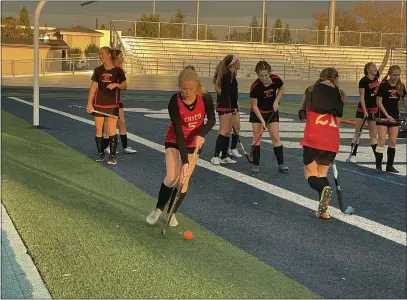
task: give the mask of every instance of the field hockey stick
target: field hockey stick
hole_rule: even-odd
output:
[[[250,151],[246,154],[250,157],[251,157],[254,149],[254,146],[258,144],[260,139],[261,139],[262,135],[266,129],[273,116],[275,113],[275,111],[273,111],[271,115],[267,121],[261,132],[257,138],[256,138],[255,142],[252,146]]]
[[[242,142],[240,140],[239,136],[236,132],[234,128],[232,128],[234,133],[236,136],[240,147],[239,147],[241,151],[241,153],[245,156],[249,163],[253,163],[253,158],[252,160],[247,152],[246,152]]]
[[[118,116],[117,116],[103,112],[97,111],[93,109],[91,112],[91,114],[95,114],[96,113],[104,116],[113,118],[118,119]],[[74,107],[82,109],[87,110],[87,108],[83,106],[79,105],[71,105],[68,107]]]
[[[334,161],[332,165],[333,173],[334,176],[338,200],[340,209],[343,213],[347,215],[351,215],[355,213],[355,209],[351,206],[348,206],[346,210],[345,211],[344,205],[343,196],[338,176],[338,172],[335,161]]]
[[[187,181],[191,176],[191,171],[193,167],[193,166],[198,158],[198,152],[200,148],[196,147],[196,148],[193,154],[191,161],[187,170],[187,172],[178,186],[176,195],[173,201],[170,205],[171,205],[167,217],[166,221],[162,229],[162,235],[166,235],[169,225],[171,218],[174,214],[175,213],[175,209],[179,200],[181,193],[183,187]],[[172,199],[172,195],[171,193],[171,197]]]
[[[368,118],[369,117],[365,117],[362,123],[356,136],[356,137],[355,141],[351,143],[351,150],[349,154],[347,159],[345,160],[348,162],[350,162],[353,151],[354,146],[359,139],[361,135],[363,128]]]

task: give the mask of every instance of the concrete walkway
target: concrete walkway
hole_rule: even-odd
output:
[[[27,253],[27,250],[2,203],[1,208],[1,299],[50,299],[51,297],[40,276],[31,258]]]

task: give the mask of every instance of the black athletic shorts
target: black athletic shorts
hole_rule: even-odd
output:
[[[123,109],[124,107],[122,102],[119,102],[119,108]]]
[[[250,112],[249,122],[252,123],[261,123],[260,119],[258,118],[254,112]],[[280,112],[276,111],[269,122],[270,123],[279,122],[279,113]],[[263,113],[261,114],[265,122],[267,123],[269,119],[272,114],[273,113]]]
[[[217,112],[219,116],[221,115],[232,114],[236,115],[235,114],[240,111],[239,108],[234,108],[236,109],[232,109],[228,110],[230,109],[226,110],[218,111]]]
[[[175,143],[165,142],[165,149],[169,148],[173,148],[179,150],[179,148],[177,144]],[[187,148],[187,153],[189,154],[193,154],[196,148],[194,147],[189,147],[191,148]],[[199,149],[198,154],[200,154],[202,150],[203,146],[202,146],[200,150]]]
[[[308,165],[314,161],[316,161],[318,165],[330,166],[333,162],[336,156],[336,153],[334,152],[322,150],[317,149],[305,146],[303,148],[303,161],[304,165]]]
[[[391,122],[387,121],[387,119],[382,113],[380,117],[378,116],[377,115],[376,123],[378,126],[395,127],[399,126],[401,125],[400,114],[398,111],[388,111],[388,113],[395,121],[396,122]]]
[[[375,121],[376,119],[376,114],[374,113],[370,113],[368,110],[368,121]],[[358,119],[364,119],[364,112],[362,112],[356,111],[355,118]]]
[[[113,115],[118,117],[119,115],[119,108],[106,108],[94,107],[94,110],[97,111],[103,112],[108,114]],[[94,113],[92,114],[96,117],[106,117],[105,115],[97,114],[99,113]]]

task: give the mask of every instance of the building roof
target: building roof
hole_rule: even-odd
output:
[[[73,33],[82,33],[93,34],[101,36],[103,36],[103,33],[81,26],[74,26],[76,27],[68,28],[56,28],[48,32],[56,32],[63,33],[61,32],[68,33],[66,32]]]
[[[19,46],[17,45],[24,46],[33,46],[34,42],[32,38],[14,38],[2,37],[1,40],[1,44],[4,45],[12,45]],[[69,49],[69,46],[62,40],[57,40],[51,39],[46,43],[42,40],[39,41],[40,48],[41,47],[49,47],[56,50],[59,49]]]

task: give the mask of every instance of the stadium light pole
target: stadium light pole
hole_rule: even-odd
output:
[[[264,44],[265,30],[265,4],[266,6],[265,0],[263,0],[262,3],[262,38],[261,36],[262,40],[261,39],[262,44]]]
[[[330,1],[329,8],[329,22],[330,40],[330,45],[333,46],[334,44],[334,38],[335,22],[336,6],[336,2],[334,1]]]
[[[39,127],[39,29],[40,17],[43,6],[46,4],[47,0],[42,0],[37,6],[35,11],[34,30],[34,39],[33,43],[34,47],[34,67],[33,98],[33,125]]]
[[[199,40],[199,16],[200,6],[200,2],[201,1],[197,0],[196,9],[196,40]]]
[[[155,0],[151,1],[153,2],[152,5],[152,14],[155,15],[156,7],[156,1]]]

